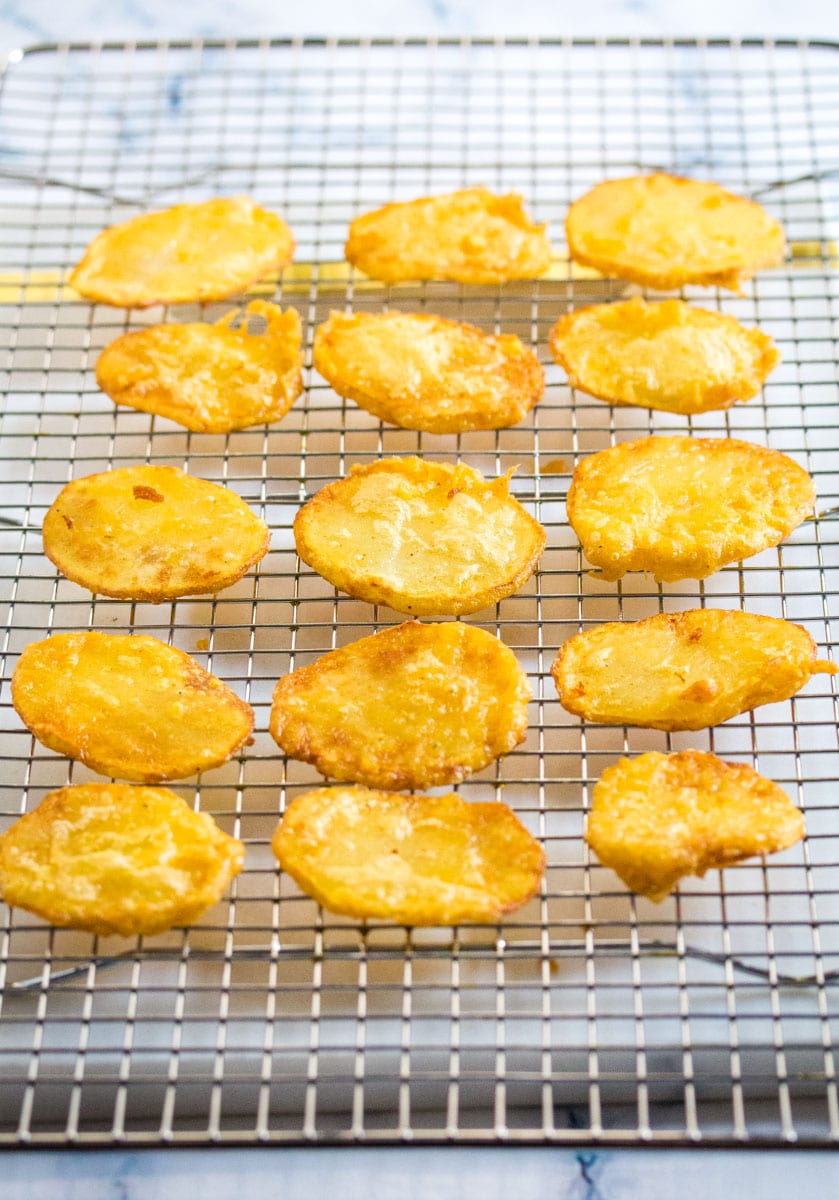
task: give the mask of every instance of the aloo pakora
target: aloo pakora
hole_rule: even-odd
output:
[[[168,418],[194,432],[224,433],[282,419],[303,390],[300,318],[294,309],[283,310],[268,302],[252,301],[245,309],[240,327],[231,328],[236,310],[212,324],[201,322],[157,325],[122,335],[103,350],[96,367],[97,384],[116,404]],[[264,319],[264,332],[252,330],[257,319]]]
[[[157,304],[204,302],[226,299],[291,261],[295,245],[291,232],[282,217],[263,209],[247,196],[234,196],[178,205],[165,210],[144,214],[104,230],[95,238],[70,276],[70,285],[85,299],[118,307],[142,308]]]
[[[271,842],[281,866],[305,892],[330,911],[362,919],[377,918],[412,926],[451,925],[465,922],[494,923],[529,900],[538,890],[545,866],[544,850],[506,805],[499,803],[468,803],[454,793],[442,796],[407,795],[340,786],[312,791],[293,799]]]
[[[469,284],[493,284],[516,279],[530,279],[544,274],[550,266],[552,250],[545,226],[533,224],[525,213],[523,199],[519,194],[496,195],[484,187],[474,187],[450,193],[390,204],[358,217],[351,223],[345,253],[348,261],[369,277],[388,283],[416,280],[449,280]]]
[[[759,270],[781,262],[787,249],[783,228],[760,204],[722,189],[718,184],[658,173],[603,181],[571,205],[565,223],[570,256],[577,262],[601,272],[666,292],[686,285],[719,286],[736,292]]]
[[[618,580],[628,571],[647,571],[663,582],[705,578],[727,563],[737,561],[780,543],[814,510],[815,492],[812,477],[789,457],[777,451],[731,438],[652,437],[607,448],[583,460],[575,469],[567,498],[568,519],[580,540],[584,554],[606,581]]]
[[[804,836],[804,817],[782,789],[744,764],[727,763],[712,754],[692,750],[669,754],[650,752],[633,759],[623,759],[605,771],[595,787],[585,838],[602,864],[613,869],[630,889],[660,903],[684,875],[703,875],[709,869],[729,866],[754,856],[773,853],[793,845]]]
[[[535,406],[544,391],[544,372],[534,353],[514,335],[490,335],[472,326],[431,315],[392,312],[348,314],[336,312],[315,332],[314,366],[340,396],[349,398],[379,419],[407,429],[442,434],[503,428],[517,424]]]
[[[267,553],[270,542],[269,528],[234,491],[167,466],[136,465],[77,479],[64,487],[48,511],[43,526],[44,552],[66,577],[94,592],[118,598],[158,602],[192,594],[215,593],[238,580]]]
[[[514,749],[525,737],[531,687],[513,652],[491,634],[459,622],[424,625],[408,621],[335,650],[282,678],[275,688],[269,728],[284,753],[313,765],[326,777],[392,790],[425,788],[458,782]]]
[[[736,611],[698,609],[683,612],[663,613],[635,622],[610,622],[574,636],[561,647],[551,670],[563,708],[587,721],[645,727],[669,731],[700,729],[718,724],[755,707],[788,699],[799,691],[815,673],[836,674],[835,663],[817,660],[817,646],[805,628],[782,619]]]
[[[119,784],[86,784],[62,788],[47,795],[35,810],[19,819],[0,839],[0,892],[8,905],[19,906],[57,926],[89,931],[101,935],[150,935],[193,922],[218,900],[229,881],[242,869],[245,846],[222,831],[210,815],[196,812],[170,789]]]
[[[221,765],[247,742],[253,732],[254,716],[250,706],[185,652],[147,635],[123,636],[90,631],[58,634],[25,647],[13,675],[11,691],[13,705],[27,728],[48,748],[82,762],[97,773],[149,784],[180,778]]]
[[[545,546],[545,530],[510,493],[508,475],[487,482],[481,474],[462,463],[451,465],[409,457],[384,459],[352,467],[350,475],[320,490],[298,513],[293,524],[298,556],[340,591],[373,604],[385,604],[399,612],[421,616],[457,615],[475,612],[515,592],[530,577]]]
[[[756,329],[746,329],[732,316],[691,306],[678,299],[649,303],[637,296],[627,301],[592,306],[567,313],[557,321],[550,335],[550,347],[555,360],[567,372],[571,385],[608,403],[643,407],[686,415],[724,409],[758,395],[768,375],[781,359],[772,337]]]

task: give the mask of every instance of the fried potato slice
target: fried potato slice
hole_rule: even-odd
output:
[[[427,314],[411,314],[394,311],[346,315],[337,311],[317,330],[314,341],[314,366],[339,395],[350,398],[374,416],[403,428],[439,434],[504,428],[518,423],[542,397],[545,374],[534,353],[514,335],[492,336],[474,327]]]
[[[423,625],[412,621],[351,643],[282,678],[275,688],[269,728],[285,754],[314,765],[324,776],[386,789],[414,789],[458,782],[514,749],[525,737],[531,687],[513,652],[493,635],[462,623]]]
[[[24,648],[12,678],[12,703],[27,728],[48,748],[82,762],[98,773],[143,783],[181,778],[222,764],[250,739],[254,723],[253,710],[226,685],[199,665],[189,654],[149,636],[121,636],[90,631],[57,634]]]
[[[735,439],[654,436],[602,450],[583,460],[575,469],[567,498],[567,516],[580,540],[584,554],[606,580],[615,581],[629,571],[650,571],[658,582],[705,578],[727,563],[737,561],[778,544],[814,510],[815,490],[811,476],[787,456],[777,451]]]
[[[193,922],[218,899],[229,881],[241,870],[244,859],[243,842],[224,833],[210,815],[193,811],[185,801],[167,788],[94,783],[61,788],[47,795],[35,810],[19,819],[0,839],[0,893],[9,905],[21,907],[57,926],[89,931],[101,935],[149,935]]]
[[[499,803],[468,803],[455,793],[431,797],[340,786],[315,790],[293,799],[272,839],[272,848],[283,870],[293,877],[304,892],[328,910],[358,918],[379,918],[411,926],[450,925],[466,922],[492,923],[526,902],[537,892],[546,862],[542,848],[506,805]]]
[[[691,306],[677,299],[648,304],[638,296],[627,301],[592,306],[567,313],[557,321],[550,334],[550,347],[555,360],[567,372],[571,385],[609,403],[643,407],[686,415],[724,409],[758,395],[768,375],[781,360],[773,339],[757,329],[746,329],[732,316]]]
[[[387,283],[415,280],[445,279],[468,284],[491,284],[517,279],[530,279],[544,274],[550,265],[552,252],[545,225],[535,225],[528,219],[521,196],[514,193],[498,196],[484,187],[474,187],[450,193],[390,204],[356,218],[350,226],[345,252],[348,261],[368,276]]]
[[[43,527],[44,552],[66,577],[96,593],[119,598],[157,602],[191,594],[214,593],[234,583],[268,552],[271,537],[267,526],[232,490],[167,466],[142,465],[105,472],[75,480],[64,487],[46,514]]]
[[[709,753],[690,750],[671,754],[649,752],[631,760],[625,758],[606,770],[595,787],[585,838],[603,865],[612,868],[630,889],[660,903],[684,875],[703,875],[708,869],[729,866],[752,856],[772,853],[787,848],[804,837],[804,817],[781,788],[744,764],[728,763]]]
[[[338,589],[373,604],[382,604],[411,615],[439,616],[473,613],[515,592],[531,575],[545,544],[545,532],[510,493],[508,474],[490,482],[465,464],[434,463],[411,457],[386,459],[352,467],[350,475],[322,489],[301,508],[293,523],[298,556]]]
[[[735,611],[696,609],[683,612],[663,613],[632,623],[610,622],[576,635],[561,647],[551,670],[562,706],[583,719],[604,724],[624,724],[664,730],[696,730],[717,724],[760,705],[782,701],[796,694],[814,673],[836,674],[835,663],[816,661],[817,646],[805,628],[781,619]]]
[[[783,227],[755,202],[730,193],[716,184],[659,173],[601,182],[570,206],[566,220],[566,232],[571,258],[602,273],[661,290],[675,290],[687,284],[724,287],[735,292],[760,269],[781,262],[787,249]]]
[[[171,419],[194,432],[224,433],[282,419],[303,390],[302,374],[301,327],[298,313],[261,301],[251,301],[245,310],[240,328],[231,328],[235,310],[211,325],[203,322],[157,325],[123,335],[104,349],[96,365],[97,384],[115,403]],[[262,317],[266,325],[264,332],[250,332],[249,321]]]
[[[70,285],[85,299],[118,307],[144,308],[155,304],[206,302],[227,298],[290,262],[295,248],[291,232],[282,218],[261,208],[245,195],[181,204],[165,210],[144,214],[104,230],[95,238],[70,276]]]

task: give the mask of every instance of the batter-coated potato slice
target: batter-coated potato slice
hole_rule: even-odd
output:
[[[282,869],[292,876],[304,892],[332,912],[363,919],[378,918],[412,926],[451,925],[464,922],[493,923],[531,898],[537,892],[546,862],[542,848],[504,803],[468,803],[454,793],[442,796],[407,796],[396,793],[343,786],[314,790],[298,797],[291,803],[271,842]]]
[[[379,419],[409,429],[440,434],[511,427],[521,420],[543,396],[545,374],[535,355],[514,335],[492,336],[472,326],[429,315],[390,311],[382,313],[343,314],[335,311],[317,330],[314,341],[314,365],[339,395],[350,398]]]
[[[187,803],[169,789],[118,784],[87,784],[62,788],[47,795],[34,811],[22,817],[0,839],[0,893],[9,905],[22,907],[56,926],[90,931],[100,935],[145,936],[191,923],[218,900],[229,881],[242,870],[244,844],[222,832],[210,815],[193,811]]]
[[[595,787],[585,838],[603,865],[612,868],[630,889],[660,903],[684,875],[703,875],[708,869],[728,866],[753,856],[772,853],[787,848],[804,837],[804,817],[781,788],[744,764],[728,763],[709,753],[692,750],[670,754],[650,752],[631,760],[625,758],[606,770]]]
[[[651,571],[658,582],[705,578],[727,563],[737,561],[778,544],[814,510],[815,490],[811,476],[784,453],[731,438],[650,437],[601,450],[582,461],[575,469],[567,498],[568,519],[580,540],[584,554],[607,581],[619,580],[627,571]]]
[[[25,725],[46,747],[80,761],[99,773],[146,784],[180,778],[221,765],[245,744],[253,732],[254,711],[223,682],[205,670],[189,654],[149,636],[121,636],[90,631],[58,634],[25,647],[12,678],[12,703]]]
[[[324,776],[386,789],[416,789],[458,782],[514,749],[525,737],[531,687],[513,652],[490,633],[459,622],[427,625],[411,621],[339,648],[279,680],[274,693],[269,729],[286,755],[314,764]]]
[[[814,673],[837,673],[836,664],[817,661],[817,646],[805,628],[784,620],[732,610],[697,609],[683,612],[662,613],[634,623],[610,622],[574,636],[561,647],[551,670],[563,707],[585,720],[606,724],[622,724],[667,730],[696,730],[718,724],[755,707],[788,699],[800,690]]]
[[[70,277],[70,285],[85,299],[118,307],[147,307],[157,303],[166,304],[215,301],[227,298],[290,262],[295,248],[291,232],[280,216],[262,209],[248,197],[238,196],[181,204],[165,210],[144,214],[104,230],[94,239]]]
[[[787,247],[782,226],[757,203],[728,192],[716,184],[658,173],[603,181],[571,205],[565,222],[570,255],[579,264],[646,286],[667,291],[690,285],[721,286],[739,293],[742,283],[762,268],[772,266],[783,259]]]
[[[235,310],[215,323],[162,324],[125,334],[104,349],[96,365],[97,384],[115,403],[171,419],[194,432],[224,433],[282,419],[303,390],[300,318],[294,309],[284,311],[268,302],[252,301],[245,310],[240,328],[231,328]],[[249,332],[249,320],[264,317],[265,332]]]
[[[373,604],[383,604],[409,615],[439,616],[473,613],[513,593],[530,577],[545,546],[545,531],[509,493],[509,475],[489,481],[465,464],[434,463],[413,457],[385,459],[351,467],[351,475],[321,489],[298,513],[293,524],[298,556],[338,589]]]
[[[757,329],[746,329],[732,316],[691,306],[675,299],[649,304],[638,296],[627,301],[592,306],[567,313],[557,321],[550,335],[550,347],[556,361],[567,372],[571,385],[600,399],[619,405],[631,405],[687,415],[726,408],[756,396],[781,357],[772,338]]]
[[[67,577],[94,592],[119,598],[157,602],[191,594],[214,593],[234,583],[265,555],[271,542],[268,527],[233,490],[187,474],[174,467],[141,465],[109,471],[75,480],[64,487],[48,511],[43,526],[44,553]]]
[[[528,219],[520,194],[498,195],[481,186],[389,205],[358,217],[351,223],[345,253],[348,261],[368,276],[387,283],[417,280],[449,280],[469,284],[491,284],[517,279],[530,279],[546,273],[553,253],[544,225],[535,225]]]

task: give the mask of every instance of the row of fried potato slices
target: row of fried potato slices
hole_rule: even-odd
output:
[[[691,284],[722,286],[737,291],[757,270],[780,261],[786,250],[783,229],[760,205],[710,183],[657,173],[602,182],[571,205],[565,222],[569,251],[574,261],[663,291]],[[103,231],[93,240],[69,281],[86,299],[126,307],[224,299],[291,262],[295,248],[292,233],[282,218],[259,207],[249,197],[238,196],[178,205],[165,211],[145,214]],[[370,277],[386,282],[443,279],[469,284],[490,284],[541,277],[550,267],[553,252],[544,226],[531,223],[519,194],[497,195],[481,186],[385,206],[353,220],[344,252],[351,263]]]

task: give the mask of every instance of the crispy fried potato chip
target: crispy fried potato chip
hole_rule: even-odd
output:
[[[514,193],[500,196],[480,186],[451,193],[391,204],[356,218],[351,224],[345,250],[348,261],[370,277],[388,283],[416,280],[444,279],[469,284],[489,284],[537,277],[547,272],[553,252],[544,225],[533,225],[524,210],[522,197]]]
[[[165,210],[145,214],[104,230],[93,240],[68,282],[85,299],[114,306],[143,308],[155,304],[203,302],[225,299],[291,262],[295,244],[287,224],[277,215],[264,210],[248,197],[238,196],[177,205]]]
[[[778,544],[812,512],[816,500],[812,477],[791,459],[777,451],[731,438],[651,437],[610,447],[583,460],[575,469],[567,498],[568,518],[580,540],[584,554],[606,580],[615,581],[629,571],[650,571],[658,582],[705,578],[723,566]]]
[[[43,527],[44,553],[67,577],[94,592],[114,597],[156,602],[199,593],[215,593],[238,580],[267,553],[271,537],[267,526],[234,491],[166,466],[139,465],[93,475],[71,482],[63,488],[46,515]]]
[[[96,367],[97,384],[115,403],[171,419],[194,432],[224,433],[282,419],[303,390],[300,318],[292,308],[284,312],[275,305],[254,300],[245,308],[241,327],[231,328],[235,310],[213,324],[199,323],[157,325],[121,336],[103,350]],[[265,318],[265,332],[251,332],[247,324],[255,318]]]
[[[471,326],[430,315],[391,311],[380,313],[345,314],[336,312],[315,332],[313,364],[338,394],[351,399],[378,418],[404,428],[439,434],[503,428],[516,424],[535,406],[544,391],[544,372],[534,353],[514,335],[493,336]]]
[[[209,673],[185,652],[148,636],[125,636],[91,632],[62,633],[25,647],[12,678],[12,701],[19,716],[36,738],[52,750],[79,760],[98,773],[144,783],[180,778],[221,765],[250,739],[254,723],[253,710],[219,679]]]
[[[279,680],[274,692],[269,731],[287,755],[313,764],[326,777],[389,789],[416,789],[458,782],[515,748],[525,736],[531,687],[513,652],[490,633],[461,623],[424,625],[410,621],[339,648]]]
[[[684,612],[662,613],[634,623],[611,622],[574,636],[561,647],[551,670],[563,707],[585,720],[607,724],[622,724],[667,730],[696,730],[718,724],[755,707],[788,699],[801,689],[814,673],[836,674],[836,664],[816,661],[817,646],[805,628],[784,620],[737,611],[698,609]]]
[[[352,467],[350,476],[323,488],[302,507],[293,523],[298,556],[338,589],[373,604],[385,604],[399,612],[429,616],[469,614],[514,593],[531,575],[545,544],[545,531],[509,493],[509,475],[487,482],[480,473],[461,463],[452,466],[411,457],[386,459]]]
[[[271,842],[282,869],[294,878],[303,891],[330,911],[360,918],[379,918],[414,926],[495,922],[530,899],[538,889],[546,861],[542,848],[504,803],[468,803],[454,793],[443,796],[411,796],[344,786],[314,790],[296,798],[289,807]]]
[[[228,882],[242,869],[245,848],[239,840],[226,835],[209,815],[193,811],[185,801],[167,788],[133,786],[122,784],[87,784],[62,788],[47,795],[34,811],[22,817],[0,839],[0,893],[9,905],[22,907],[56,926],[90,931],[103,936],[152,934],[192,922],[217,901]]]
[[[602,400],[621,405],[632,405],[687,415],[726,408],[756,396],[781,357],[772,338],[757,329],[746,329],[732,316],[693,307],[677,299],[650,304],[636,296],[625,302],[595,305],[568,313],[559,319],[550,334],[550,348],[557,363],[567,372],[571,385]]]
[[[570,206],[566,220],[566,231],[571,258],[602,273],[661,290],[675,290],[687,284],[724,287],[739,293],[742,284],[760,269],[774,265],[784,258],[786,246],[783,228],[759,204],[733,194],[714,184],[660,173],[603,181]]]
[[[712,754],[690,750],[671,754],[649,752],[631,760],[625,758],[606,770],[595,788],[585,838],[602,863],[615,871],[630,889],[660,903],[684,875],[703,875],[708,869],[728,866],[753,856],[771,853],[787,848],[804,837],[804,817],[780,787],[745,765],[725,762]]]

